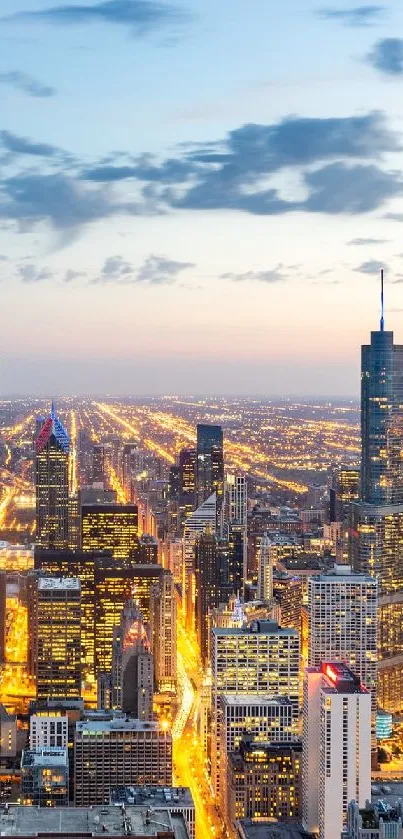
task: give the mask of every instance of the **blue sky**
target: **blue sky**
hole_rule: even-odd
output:
[[[0,392],[227,393],[357,395],[359,347],[379,320],[377,278],[383,264],[387,275],[387,325],[403,341],[403,158],[403,8],[401,3],[329,4],[292,0],[282,4],[247,0],[163,3],[152,0],[112,0],[63,3],[43,0],[2,0],[0,34],[0,284],[2,299]]]

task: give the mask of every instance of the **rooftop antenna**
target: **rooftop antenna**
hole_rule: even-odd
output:
[[[381,273],[381,312],[380,327],[380,331],[383,332],[384,330],[384,271],[382,268]]]

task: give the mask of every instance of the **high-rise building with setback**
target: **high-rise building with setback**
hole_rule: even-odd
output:
[[[130,504],[97,504],[95,505],[83,505],[81,511],[82,532],[81,537],[82,550],[86,552],[103,551],[110,551],[114,559],[129,566],[131,561],[138,556],[138,509],[136,505]]]
[[[347,809],[350,802],[355,801],[362,808],[371,797],[371,696],[359,678],[342,662],[323,662],[317,667],[308,667],[305,672],[303,710],[303,825],[309,833],[319,834],[319,839],[339,839],[347,821]]]
[[[221,512],[223,502],[224,490],[224,468],[223,445],[223,431],[221,426],[197,424],[197,483],[198,501],[199,505],[205,501],[212,493],[216,493],[217,509],[217,514]]]
[[[69,440],[66,430],[56,415],[53,402],[50,415],[41,426],[35,441],[35,479],[36,501],[36,544],[41,547],[53,549],[68,549],[69,489],[68,473],[69,455]]]
[[[33,625],[31,629],[33,634],[34,654],[36,666],[36,677],[37,699],[79,698],[81,694],[81,591],[80,580],[73,578],[38,578],[34,595]]]
[[[403,709],[403,491],[403,449],[401,443],[403,428],[403,346],[394,344],[393,333],[384,329],[383,306],[383,275],[382,271],[382,313],[379,331],[371,331],[371,344],[362,347],[361,425],[362,445],[361,480],[361,501],[352,505],[350,533],[350,562],[355,570],[378,578],[379,591],[378,704],[384,709],[396,712]]]
[[[249,694],[253,696],[263,696],[270,699],[279,697],[288,699],[292,706],[292,730],[297,733],[299,701],[299,673],[300,641],[298,633],[293,629],[281,629],[275,621],[255,620],[250,625],[237,628],[213,628],[211,646],[212,688],[212,701],[211,705],[212,721],[211,757],[213,790],[218,798],[220,787],[219,773],[220,759],[220,733],[219,701],[222,694],[233,695]]]
[[[150,589],[150,626],[154,664],[155,679],[159,692],[175,693],[177,681],[176,628],[176,620],[177,614],[174,579],[172,574],[169,570],[163,569],[157,582],[153,583]]]

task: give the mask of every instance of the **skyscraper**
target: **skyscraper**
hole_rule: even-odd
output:
[[[68,508],[69,486],[68,481],[69,439],[66,431],[56,415],[53,402],[50,415],[42,425],[35,442],[35,477],[36,499],[36,543],[41,547],[59,549],[68,549]]]
[[[308,666],[319,666],[322,661],[327,660],[347,661],[352,669],[371,693],[372,707],[372,721],[373,741],[376,746],[375,734],[377,654],[378,596],[378,582],[374,577],[352,572],[348,566],[338,566],[334,572],[311,576],[308,582],[308,637],[309,643]]]
[[[370,695],[359,679],[344,663],[323,662],[319,667],[306,668],[304,684],[303,725],[303,825],[309,833],[319,833],[319,839],[339,839],[347,818],[347,808],[350,801],[356,801],[361,808],[371,796],[371,763],[370,759],[371,741],[370,717],[371,713]]]
[[[223,433],[221,426],[215,425],[209,425],[197,424],[197,481],[198,503],[200,504],[206,500],[213,492],[216,493],[217,505],[217,512],[219,512],[223,503],[224,483]]]
[[[220,583],[219,566],[217,560],[217,540],[215,534],[207,531],[198,536],[195,546],[195,569],[196,591],[196,628],[202,661],[206,663],[208,656],[208,618],[209,610],[219,605],[219,589]]]
[[[179,454],[179,504],[182,522],[186,519],[189,514],[194,510],[197,505],[197,454],[196,449],[182,449]]]
[[[37,699],[72,698],[79,698],[81,694],[81,589],[79,580],[72,578],[40,578],[37,582],[32,630],[34,638],[36,669]]]
[[[299,701],[299,669],[300,643],[298,633],[292,629],[281,629],[275,621],[258,620],[241,628],[213,628],[211,647],[212,669],[212,779],[214,792],[218,795],[220,788],[219,770],[220,762],[220,733],[219,700],[221,695],[237,695],[264,696],[268,698],[288,698],[292,706],[292,725],[295,732],[297,728]]]
[[[95,569],[102,560],[110,556],[102,552],[64,551],[51,551],[40,549],[35,549],[34,561],[36,571],[60,577],[75,577],[79,579],[81,584],[81,659],[84,675],[94,675],[95,635],[94,617],[95,607]],[[111,558],[109,564],[113,564]]]
[[[104,463],[104,459],[105,453],[103,444],[97,444],[93,446],[92,453],[92,484],[99,484],[103,486],[105,478]]]
[[[378,662],[377,697],[379,706],[383,709],[396,713],[403,709],[403,663],[402,659],[403,641],[403,505],[378,505],[358,503],[353,505],[350,533],[351,545],[351,559],[354,570],[377,577],[379,594],[378,603]]]
[[[362,446],[361,481],[361,495],[364,502],[377,505],[403,503],[403,457],[400,443],[403,427],[403,345],[394,345],[393,332],[384,330],[383,314],[381,318],[380,331],[371,331],[371,344],[362,346],[361,373],[361,424]]]
[[[247,480],[245,474],[227,473],[226,475],[224,491],[225,501],[225,518],[227,522],[235,522],[239,524],[247,525]]]
[[[401,657],[403,642],[403,450],[401,443],[403,428],[403,346],[394,344],[393,333],[384,329],[383,306],[383,276],[382,272],[382,313],[379,331],[371,332],[371,344],[362,347],[361,427],[362,437],[362,452],[361,481],[362,503],[353,503],[350,533],[350,561],[355,570],[378,577],[379,592],[378,702],[385,710],[400,711],[403,707],[403,664]]]
[[[153,583],[150,590],[150,625],[154,663],[155,678],[159,692],[173,693],[176,687],[177,677],[176,632],[176,604],[174,579],[171,571],[161,568],[161,573],[158,581]]]
[[[185,594],[186,618],[188,625],[193,625],[195,613],[195,546],[197,538],[208,529],[211,532],[215,532],[216,527],[217,513],[216,494],[212,493],[186,520],[184,530],[183,573],[183,589]]]
[[[94,645],[95,649],[95,672],[97,676],[100,671],[111,672],[112,660],[112,647],[114,628],[119,624],[122,611],[127,601],[133,596],[133,568],[125,563],[119,563],[112,558],[105,558],[97,561],[94,570],[95,607],[94,611],[95,633]]]
[[[98,504],[94,505],[83,505],[81,513],[82,527],[82,550],[90,552],[104,550],[110,551],[114,559],[121,561],[127,561],[134,558],[138,551],[138,509],[136,505],[114,504]]]

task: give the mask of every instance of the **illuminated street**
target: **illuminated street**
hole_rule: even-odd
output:
[[[173,728],[174,748],[174,768],[175,782],[179,785],[188,786],[191,790],[196,810],[196,839],[211,835],[219,837],[223,835],[223,827],[214,805],[211,791],[203,759],[203,750],[194,725],[194,711],[198,701],[202,675],[199,652],[194,634],[185,631],[182,625],[178,623],[178,675],[181,694],[181,702]]]
[[[6,665],[1,669],[0,700],[7,708],[26,712],[29,700],[35,697],[35,689],[33,681],[28,675],[26,666],[27,656],[28,622],[27,608],[16,598],[7,598],[6,605]]]

